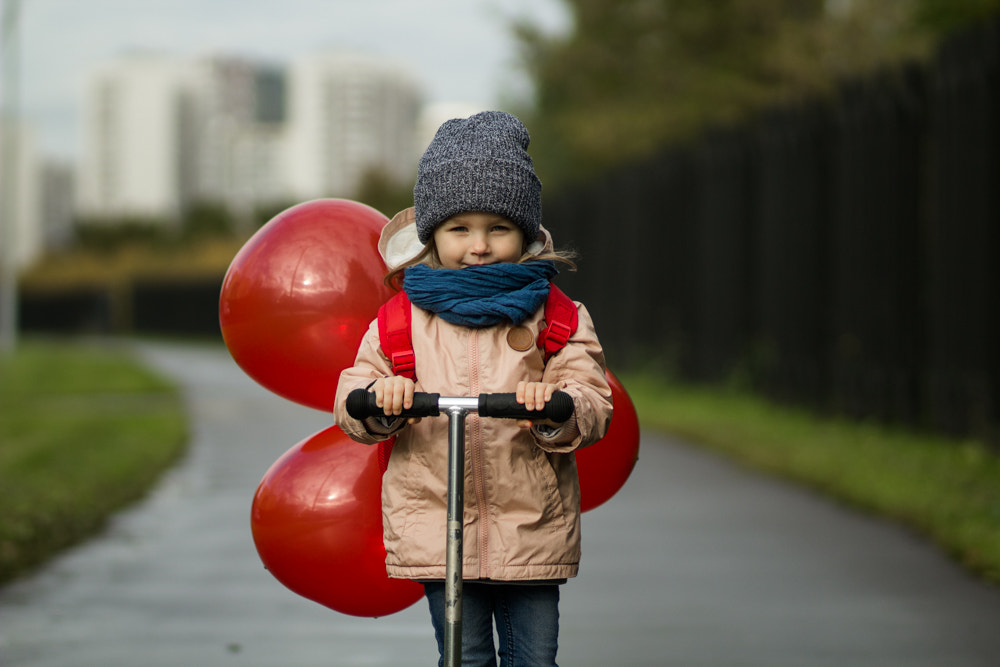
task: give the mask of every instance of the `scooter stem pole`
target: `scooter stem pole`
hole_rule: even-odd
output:
[[[463,530],[465,459],[465,419],[468,412],[475,410],[470,401],[467,405],[441,405],[449,416],[449,458],[447,512],[447,539],[445,595],[444,661],[445,667],[459,667],[461,663],[462,642]]]
[[[477,397],[442,397],[438,394],[418,392],[414,396],[413,408],[406,417],[438,416],[443,410],[449,417],[448,482],[446,548],[444,654],[444,667],[460,667],[462,647],[463,530],[465,465],[465,419],[468,413],[475,412],[485,417],[523,419],[533,419],[545,417],[557,422],[564,422],[572,416],[573,408],[572,397],[558,390],[546,404],[543,412],[537,413],[518,403],[514,393],[483,394]],[[384,411],[377,403],[374,393],[357,388],[347,396],[346,405],[348,413],[356,419],[379,416]]]

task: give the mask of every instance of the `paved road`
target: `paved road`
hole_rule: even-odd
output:
[[[682,443],[646,433],[639,465],[625,489],[613,501],[584,515],[584,559],[580,576],[564,587],[560,660],[564,666],[845,667],[996,667],[1000,662],[1000,593],[969,578],[932,548],[900,529],[851,512],[801,490],[755,475]],[[0,665],[7,667],[143,667],[433,665],[437,656],[424,603],[383,619],[362,619],[340,615],[287,591],[261,567],[249,531],[249,504],[262,474],[285,449],[330,424],[327,415],[285,401],[256,386],[232,362],[223,348],[142,344],[139,353],[183,383],[194,423],[191,453],[141,504],[115,517],[101,536],[57,559],[37,575],[0,590]]]

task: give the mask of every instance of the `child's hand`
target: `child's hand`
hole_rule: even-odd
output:
[[[559,388],[559,386],[551,383],[520,381],[517,386],[515,397],[517,402],[524,405],[527,410],[531,411],[544,409],[545,405]],[[522,420],[517,423],[522,428],[530,428],[536,422],[531,420]],[[547,420],[536,420],[536,421],[554,426],[559,425]]]
[[[382,408],[386,416],[400,415],[404,409],[412,408],[415,385],[414,381],[401,376],[391,376],[377,380],[369,390],[374,393],[378,407]],[[418,423],[420,418],[408,418],[408,424]]]

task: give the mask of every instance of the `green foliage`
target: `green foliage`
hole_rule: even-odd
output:
[[[203,201],[187,206],[177,223],[165,218],[132,216],[109,218],[82,218],[76,221],[74,229],[78,248],[107,253],[129,246],[161,247],[193,245],[209,239],[234,238],[239,234],[233,213],[223,203]]]
[[[77,247],[103,253],[110,252],[127,245],[159,245],[164,243],[168,237],[169,224],[164,220],[136,217],[110,219],[80,219],[75,223],[74,230]]]
[[[253,223],[255,230],[264,225],[280,213],[295,205],[299,202],[289,200],[287,201],[278,201],[260,205],[255,208],[253,214]]]
[[[802,410],[781,407],[744,393],[702,387],[682,386],[649,376],[621,376],[644,427],[663,430],[721,452],[748,465],[809,485],[843,502],[902,523],[926,535],[971,570],[991,582],[1000,584],[1000,458],[980,442],[955,440],[876,425],[819,417]]]
[[[186,427],[180,399],[173,387],[141,367],[124,352],[103,348],[50,344],[24,343],[16,353],[0,356],[0,508],[0,583],[4,583],[99,529],[109,513],[142,496],[159,475],[181,455],[186,438]]]
[[[988,19],[1000,15],[1000,0],[920,0],[915,16],[915,20],[917,24],[928,28],[938,33],[946,33],[963,27],[974,22]]]
[[[387,216],[391,217],[400,211],[413,206],[413,183],[402,185],[383,170],[379,169],[370,169],[363,176],[356,195],[356,200],[374,208]]]
[[[207,238],[227,238],[235,235],[236,226],[233,214],[224,204],[213,202],[199,202],[188,207],[182,217],[182,238],[189,241],[195,241]]]
[[[915,11],[935,0],[722,0],[698,3],[680,0],[565,0],[575,22],[566,35],[546,35],[525,22],[513,26],[521,47],[522,64],[534,82],[533,150],[545,183],[581,180],[612,165],[640,157],[669,144],[693,139],[707,127],[737,123],[768,105],[828,92],[839,79],[927,53],[930,35],[926,22],[915,21]],[[965,4],[994,2],[998,0],[965,0]]]

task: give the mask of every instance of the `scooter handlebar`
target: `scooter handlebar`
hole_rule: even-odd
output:
[[[359,420],[371,417],[377,417],[385,415],[383,409],[377,405],[375,394],[364,389],[357,389],[350,392],[346,400],[346,408],[349,415],[354,418]],[[401,417],[419,417],[438,416],[440,412],[438,405],[440,394],[435,393],[415,392],[413,398],[413,405],[411,409],[404,411]]]
[[[557,390],[541,410],[527,410],[524,405],[516,401],[516,393],[479,394],[477,412],[483,417],[537,420],[547,420],[557,423],[565,422],[572,416],[574,409],[572,398],[564,392]],[[442,408],[447,409],[452,404],[466,406],[469,400],[442,396],[437,393],[415,392],[413,399],[413,408],[402,411],[401,418],[438,416]],[[349,393],[346,402],[346,408],[349,415],[356,419],[383,416],[385,411],[376,404],[375,394],[364,389],[356,389]]]
[[[527,410],[524,405],[516,401],[516,393],[506,393],[480,394],[478,412],[480,416],[499,418],[524,419],[534,420],[545,419],[557,423],[565,422],[572,416],[574,409],[572,398],[566,393],[557,390],[541,410]]]

